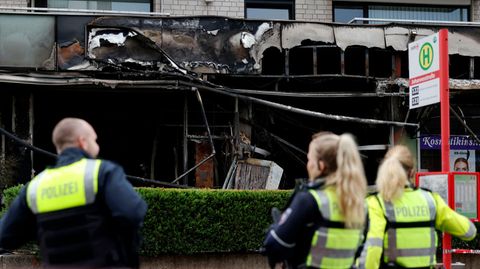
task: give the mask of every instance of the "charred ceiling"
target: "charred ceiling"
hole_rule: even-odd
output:
[[[292,184],[294,177],[305,177],[305,150],[312,134],[322,130],[353,133],[358,139],[371,181],[384,150],[400,132],[410,140],[420,132],[436,133],[436,106],[408,111],[408,43],[437,31],[441,26],[400,24],[370,25],[346,25],[308,22],[244,20],[221,17],[123,17],[119,16],[0,14],[0,79],[3,104],[0,113],[1,124],[11,130],[24,129],[23,139],[32,139],[36,145],[51,149],[48,131],[60,117],[72,115],[90,119],[99,129],[100,144],[105,144],[104,157],[117,160],[134,176],[153,178],[193,185],[196,181],[218,187],[234,177],[234,164],[241,158],[253,157],[271,160],[283,168],[287,184]],[[449,28],[449,42],[452,106],[468,124],[480,127],[473,100],[478,100],[480,69],[479,57],[480,27],[444,26]],[[49,161],[41,159],[33,165],[38,170]],[[466,132],[463,124],[454,124],[457,133]],[[9,146],[2,146],[2,153],[13,151]],[[182,176],[194,167],[195,175]],[[80,103],[73,105],[69,103],[73,99]],[[117,145],[130,141],[122,148]]]

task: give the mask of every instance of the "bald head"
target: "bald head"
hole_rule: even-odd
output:
[[[56,125],[53,131],[52,136],[52,141],[56,148],[58,154],[60,154],[64,149],[72,147],[80,148],[88,153],[93,157],[97,157],[99,150],[98,144],[96,142],[97,136],[93,128],[89,123],[82,119],[76,118],[64,118]]]

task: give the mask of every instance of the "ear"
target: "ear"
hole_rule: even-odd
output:
[[[325,170],[325,163],[321,160],[319,160],[318,163],[318,169],[320,173],[320,175],[322,175],[324,170]]]
[[[85,150],[86,150],[87,144],[85,138],[83,136],[79,136],[78,138],[77,136],[77,145],[80,149]]]

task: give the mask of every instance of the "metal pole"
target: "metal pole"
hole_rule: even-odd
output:
[[[34,144],[33,138],[34,124],[34,98],[33,93],[30,93],[29,100],[29,137],[28,139],[30,144]],[[34,167],[33,169],[34,160],[34,156],[33,151],[30,151],[30,158],[31,178],[33,178],[35,174]]]
[[[155,128],[155,133],[151,155],[150,172],[150,178],[155,178],[155,168],[156,158],[158,146],[158,137],[160,132],[159,131],[158,127]],[[176,160],[176,158],[173,159]]]
[[[11,123],[11,127],[12,133],[16,133],[16,97],[14,96],[12,96],[12,108]]]
[[[185,94],[184,101],[184,115],[183,136],[183,172],[185,173],[188,169],[188,98],[187,94]],[[188,185],[188,178],[184,178],[183,183],[184,185]]]
[[[439,37],[440,41],[439,45],[440,55],[440,85],[441,129],[442,172],[450,172],[450,165],[449,161],[450,149],[449,141],[450,135],[450,116],[449,111],[450,107],[449,100],[449,81],[448,48],[448,29],[441,29],[439,32]],[[451,269],[451,236],[445,232],[443,235],[443,247],[444,251],[443,256],[443,263],[446,269]],[[454,208],[454,202],[451,196],[449,195],[448,203],[451,208]],[[454,188],[449,183],[449,189]]]
[[[239,136],[240,128],[239,117],[240,119],[239,112],[239,100],[236,96],[235,98],[234,123],[234,147],[233,152],[234,150],[234,156],[238,156],[238,151],[240,150],[239,145]]]
[[[390,143],[389,143],[392,148],[395,144],[395,128],[394,126],[390,126]],[[394,114],[393,101],[393,97],[392,97],[390,98],[389,99],[389,103],[391,116],[391,120],[394,120]]]

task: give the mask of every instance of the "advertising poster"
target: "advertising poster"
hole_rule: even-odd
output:
[[[475,155],[475,150],[451,150],[450,153],[450,165],[451,171],[460,172],[476,172],[475,165],[476,156]]]

